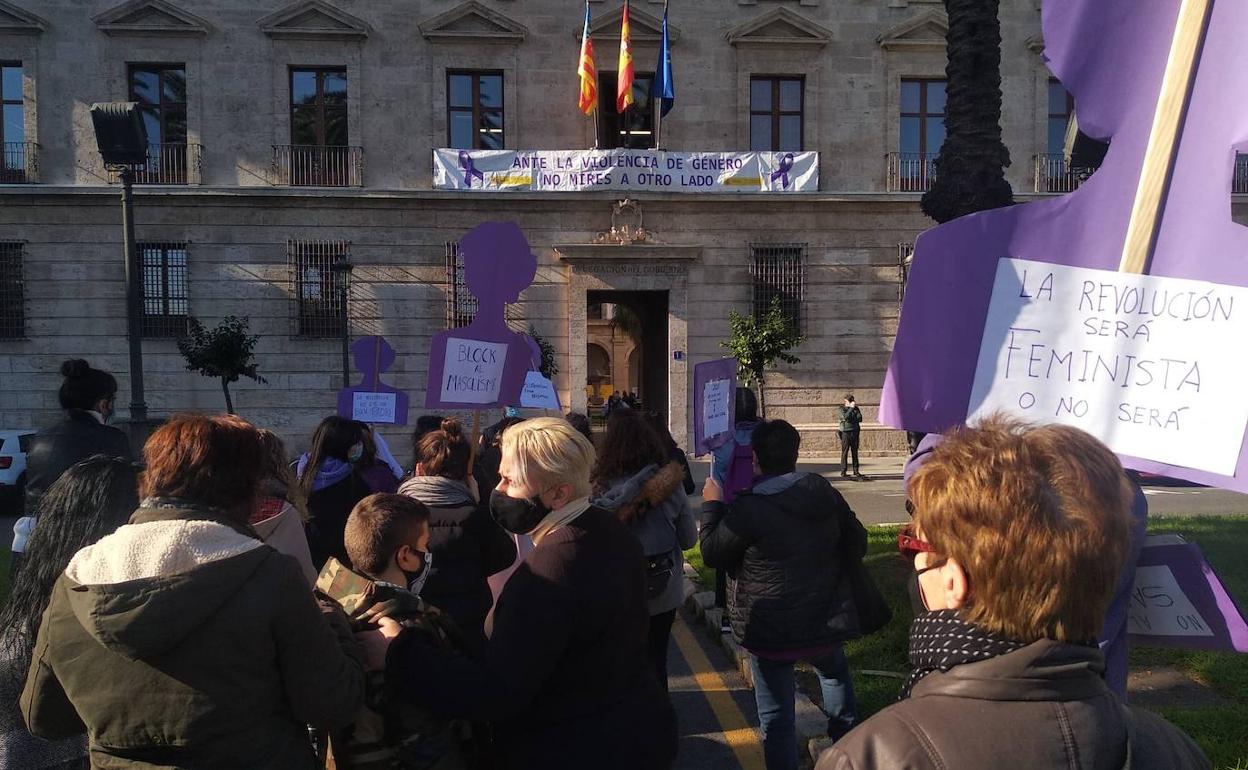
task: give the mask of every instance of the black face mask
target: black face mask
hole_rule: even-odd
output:
[[[420,569],[416,571],[402,570],[407,582],[407,587],[410,592],[418,596],[430,575],[433,555],[427,550],[411,548],[412,551],[421,555],[421,565]]]
[[[514,534],[523,535],[532,531],[552,509],[542,502],[540,495],[529,498],[513,498],[495,489],[490,495],[490,511],[495,521],[504,529]]]

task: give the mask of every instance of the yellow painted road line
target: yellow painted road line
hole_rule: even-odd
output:
[[[731,689],[711,663],[678,612],[672,633],[680,652],[721,727],[721,731],[734,754],[742,770],[765,770],[765,762],[758,733],[750,724],[731,696]]]

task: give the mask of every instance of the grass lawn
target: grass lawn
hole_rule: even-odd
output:
[[[1156,665],[1170,665],[1212,689],[1227,702],[1218,706],[1198,708],[1163,708],[1158,711],[1194,738],[1219,770],[1248,770],[1248,655],[1134,647],[1131,654],[1132,668]],[[909,621],[912,616],[906,585],[909,566],[895,554],[897,527],[869,527],[869,550],[866,562],[893,610],[895,620],[879,634],[846,645],[854,676],[854,686],[864,718],[895,701],[901,684],[901,676],[909,670],[906,654]],[[1149,533],[1177,533],[1199,545],[1241,607],[1248,607],[1248,562],[1240,551],[1248,541],[1248,516],[1213,517],[1151,518]],[[704,586],[713,587],[713,573],[704,566],[697,547],[685,555],[702,577]],[[818,688],[812,672],[802,678],[803,689],[818,703]]]

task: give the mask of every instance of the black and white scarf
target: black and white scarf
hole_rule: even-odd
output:
[[[899,699],[903,700],[910,697],[913,687],[923,678],[934,671],[947,671],[958,665],[990,659],[1023,648],[1025,644],[993,633],[960,618],[957,610],[947,609],[921,613],[914,618],[910,629],[908,657],[913,669],[902,688]]]

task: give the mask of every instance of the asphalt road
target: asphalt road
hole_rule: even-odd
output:
[[[799,464],[799,469],[821,473],[839,490],[864,524],[897,524],[909,520],[904,508],[905,495],[903,491],[900,460],[864,458],[863,471],[870,480],[857,482],[839,477],[839,466],[821,462]],[[1187,483],[1166,479],[1146,479],[1143,484],[1151,516],[1175,516],[1248,514],[1248,495],[1218,489],[1194,486]],[[694,461],[692,467],[699,494],[709,466],[705,461]],[[700,496],[694,503],[700,506]]]

